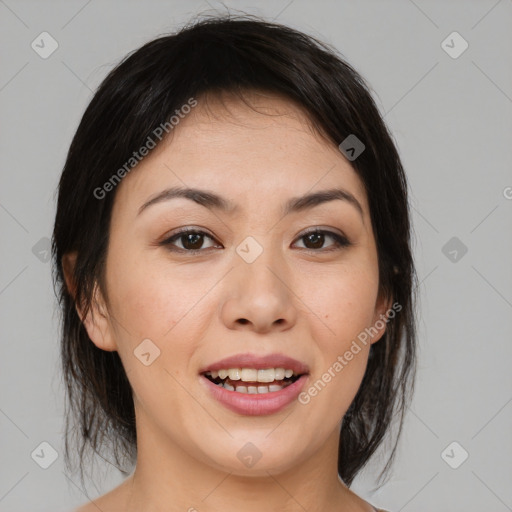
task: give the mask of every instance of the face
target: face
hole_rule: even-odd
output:
[[[250,100],[259,112],[236,100],[200,102],[174,129],[172,139],[151,152],[118,186],[112,216],[106,267],[108,306],[95,309],[85,322],[92,341],[103,350],[118,350],[133,389],[139,440],[148,451],[175,453],[236,474],[259,474],[290,469],[325,449],[335,453],[341,420],[360,386],[366,367],[370,344],[376,342],[385,331],[380,320],[390,304],[378,298],[378,262],[368,203],[362,182],[338,148],[312,132],[303,114],[283,98],[253,95]],[[224,358],[249,354],[256,358],[221,364],[221,368],[293,367],[290,361],[275,359],[266,366],[257,358],[270,355],[286,356],[304,364],[292,391],[273,391],[276,398],[243,394],[243,403],[232,397],[240,392],[213,385],[202,372]],[[161,195],[163,191],[177,187],[199,189],[221,198],[230,208],[221,208],[217,202]],[[296,201],[304,196],[335,189],[343,191],[327,200]],[[263,454],[257,465],[250,469],[238,450]],[[378,327],[366,344],[353,341],[377,322]],[[255,381],[255,374],[249,372],[244,380]],[[154,441],[152,446],[145,435],[150,432]]]

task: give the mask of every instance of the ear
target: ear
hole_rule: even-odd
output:
[[[89,337],[94,344],[99,348],[106,351],[116,351],[117,347],[107,306],[98,284],[95,281],[92,301],[89,309],[84,317],[81,306],[76,303],[76,284],[74,280],[74,269],[77,256],[76,252],[64,254],[62,258],[62,266],[67,289],[75,302],[75,307],[78,315],[87,331]]]
[[[376,333],[371,339],[371,344],[375,343],[380,340],[386,331],[387,323],[386,323],[389,310],[391,309],[393,302],[392,297],[387,296],[385,293],[380,290],[377,298],[372,326]]]

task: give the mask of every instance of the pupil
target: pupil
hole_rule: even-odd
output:
[[[306,236],[306,238],[313,242],[314,248],[320,248],[323,244],[323,239],[324,235],[321,233],[311,233]]]
[[[191,233],[182,236],[184,237],[186,241],[187,242],[183,243],[184,247],[185,247],[193,250],[198,249],[202,246],[201,236],[203,235],[197,234],[189,234]],[[190,241],[192,246],[193,247],[187,247],[187,243],[188,245]],[[199,241],[200,243],[197,242]]]

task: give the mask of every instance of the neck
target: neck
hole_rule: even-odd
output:
[[[246,512],[259,512],[263,510],[270,512],[315,512],[338,511],[344,509],[365,512],[374,511],[370,506],[346,487],[338,477],[337,464],[339,429],[335,430],[324,445],[311,456],[303,460],[297,461],[295,465],[278,470],[252,470],[248,475],[240,474],[234,469],[216,467],[212,461],[198,459],[190,455],[190,450],[171,441],[163,432],[142,417],[137,418],[137,434],[138,452],[136,470],[123,486],[127,494],[123,510],[130,512],[145,510],[157,512],[163,511],[212,512],[222,510],[242,510]]]

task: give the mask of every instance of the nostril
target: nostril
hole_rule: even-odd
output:
[[[243,319],[239,319],[238,321],[243,324],[247,324],[249,321],[247,319],[241,318]]]

